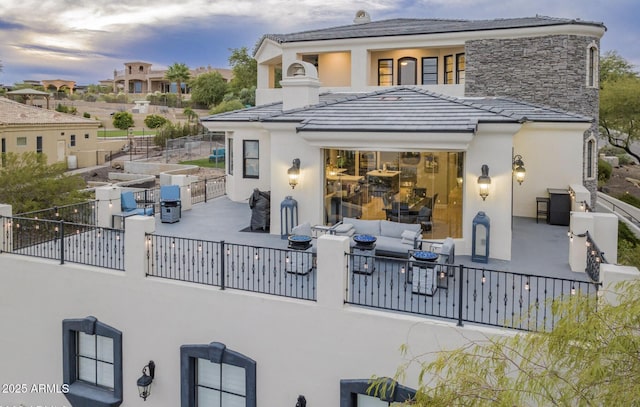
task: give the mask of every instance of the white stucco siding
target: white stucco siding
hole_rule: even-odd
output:
[[[270,158],[271,151],[270,134],[259,127],[246,127],[238,127],[232,132],[228,132],[226,138],[226,144],[228,147],[228,139],[233,138],[233,175],[228,174],[226,187],[229,198],[234,201],[243,201],[248,199],[255,188],[266,191],[270,190],[271,179]],[[259,140],[259,178],[244,178],[243,173],[244,140]]]
[[[513,185],[513,212],[514,216],[536,217],[536,197],[547,197],[547,188],[558,188],[567,189],[570,184],[582,184],[583,152],[583,133],[588,129],[588,123],[565,124],[539,123],[526,123],[514,138],[514,154],[522,155],[526,171],[525,181],[520,185],[514,180]]]
[[[407,343],[415,354],[426,354],[443,349],[450,349],[489,335],[504,334],[504,331],[470,326],[459,328],[453,323],[345,306],[340,297],[318,295],[319,302],[302,301],[145,277],[142,265],[125,272],[102,271],[77,265],[60,265],[55,262],[2,254],[0,258],[0,285],[8,288],[0,299],[0,316],[6,328],[0,338],[0,358],[3,364],[3,382],[62,384],[62,321],[67,318],[83,318],[91,315],[123,333],[123,362],[124,406],[144,406],[175,407],[180,405],[180,346],[186,344],[206,344],[217,341],[257,362],[257,399],[260,406],[292,406],[299,394],[304,394],[311,404],[321,406],[339,406],[339,379],[368,379],[372,374],[392,376],[402,361],[398,347]],[[319,271],[318,291],[343,292],[338,263],[344,257],[318,254],[322,260]],[[12,405],[69,405],[63,395],[30,393],[18,395],[0,394],[0,403]],[[150,359],[156,363],[156,373],[150,398],[145,402],[138,395],[136,381],[142,368]],[[415,387],[417,376],[415,370],[410,370],[405,384]],[[133,219],[127,225],[128,245],[138,220]],[[141,258],[137,252],[129,255]]]
[[[456,246],[456,253],[471,254],[472,244],[472,223],[473,219],[479,211],[483,211],[490,217],[490,250],[489,254],[491,258],[511,260],[511,147],[514,133],[520,128],[519,124],[504,125],[480,124],[477,132],[467,151],[465,167],[463,214],[463,231],[464,241],[460,250]],[[484,164],[488,165],[491,182],[488,197],[483,201],[479,194],[477,180],[481,173],[481,168]]]
[[[271,172],[273,176],[271,188],[271,233],[279,234],[281,230],[281,221],[280,204],[286,196],[292,196],[298,203],[298,223],[310,222],[312,225],[323,224],[322,189],[324,167],[321,148],[310,145],[295,132],[294,125],[267,125],[271,132]],[[289,184],[287,172],[295,158],[299,158],[301,162],[299,183],[293,190]]]

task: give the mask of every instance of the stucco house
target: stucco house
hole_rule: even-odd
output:
[[[71,167],[84,167],[96,165],[101,157],[97,156],[97,136],[100,123],[94,120],[27,105],[12,101],[6,98],[0,98],[0,131],[1,153],[13,153],[36,152],[46,154],[48,164],[60,162],[66,162]]]
[[[257,107],[203,118],[202,122],[209,130],[225,130],[227,146],[227,193],[232,200],[246,200],[254,188],[271,191],[271,233],[282,233],[279,202],[291,195],[298,203],[300,221],[315,224],[334,224],[346,216],[367,219],[399,219],[394,209],[400,207],[416,212],[428,205],[433,223],[423,229],[423,238],[455,237],[460,254],[471,253],[472,220],[478,212],[485,212],[491,220],[491,257],[509,260],[511,251],[511,216],[536,217],[538,197],[547,197],[550,190],[565,190],[574,183],[593,191],[596,183],[596,150],[598,103],[598,67],[599,41],[606,28],[600,23],[538,16],[534,17],[480,21],[424,19],[400,19],[373,21],[365,11],[358,11],[353,25],[282,35],[265,35],[254,54],[258,62]],[[287,180],[287,170],[297,158],[300,163],[299,181],[292,191]],[[479,193],[478,179],[485,165],[491,180],[487,195]],[[523,160],[527,179],[521,183],[514,178],[515,159]]]

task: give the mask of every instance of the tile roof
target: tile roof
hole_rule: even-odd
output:
[[[479,123],[517,123],[525,121],[550,122],[590,122],[592,118],[556,109],[540,106],[505,98],[458,98],[441,95],[418,88],[408,87],[396,87],[370,93],[354,94],[333,94],[333,99],[325,95],[325,101],[313,106],[283,112],[281,103],[262,106],[201,118],[205,122],[255,121],[272,122],[288,122],[299,123],[297,131],[356,131],[379,132],[474,132]]]
[[[575,19],[569,19],[540,16],[530,17],[484,20],[417,19],[403,18],[375,21],[366,23],[320,29],[287,34],[268,34],[264,36],[260,43],[266,38],[270,39],[279,43],[356,38],[378,37],[445,33],[496,30],[563,25],[590,25],[605,28],[603,23],[586,21]]]
[[[95,124],[97,128],[100,124],[95,120],[45,109],[27,105],[10,100],[6,98],[0,97],[0,125],[17,125],[56,124]]]

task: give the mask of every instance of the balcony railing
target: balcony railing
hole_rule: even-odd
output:
[[[350,304],[442,318],[455,321],[460,325],[466,322],[530,331],[550,331],[561,316],[552,314],[553,302],[578,293],[587,294],[593,298],[595,307],[598,284],[581,281],[530,275],[458,265],[438,264],[429,270],[413,270],[411,261],[377,256],[373,257],[347,254],[350,270],[345,302]]]
[[[61,221],[93,225],[97,225],[97,216],[96,201],[90,201],[62,206],[41,210],[17,214],[16,216],[27,218],[42,219]]]
[[[607,263],[603,252],[600,250],[588,231],[584,234],[586,234],[586,267],[585,271],[594,282],[600,282],[600,265],[603,263]]]
[[[3,238],[0,251],[15,254],[57,260],[62,264],[69,262],[117,270],[124,270],[124,235],[123,231],[86,224],[21,217],[1,217]]]
[[[232,243],[207,241],[148,234],[147,239],[148,276],[164,278],[219,287],[223,289],[234,289],[307,300],[316,300],[316,276],[313,267],[312,253],[283,249],[250,246]]]

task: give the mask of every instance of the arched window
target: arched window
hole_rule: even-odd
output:
[[[592,179],[596,177],[596,153],[597,147],[595,138],[592,134],[588,139],[586,145],[586,155],[585,160],[586,164],[585,173],[585,177],[588,179]]]
[[[398,76],[398,85],[416,85],[416,77],[417,71],[416,67],[417,65],[416,58],[408,57],[404,57],[399,59]]]
[[[593,42],[587,47],[587,87],[597,87],[600,85],[598,83],[599,71],[598,67],[599,63],[599,54],[597,45]]]

